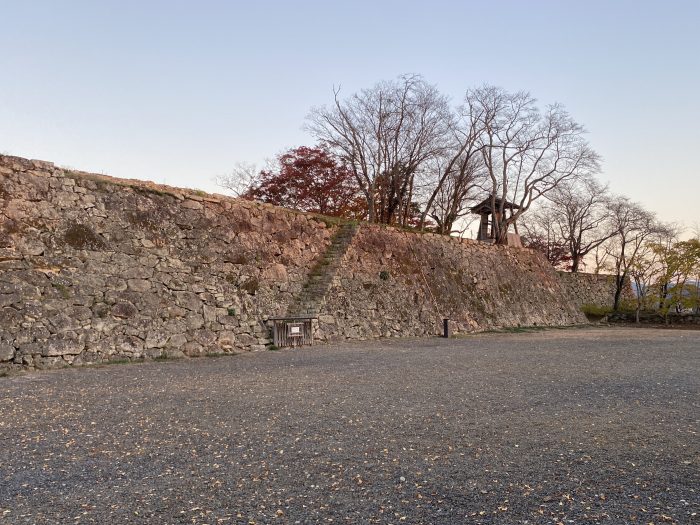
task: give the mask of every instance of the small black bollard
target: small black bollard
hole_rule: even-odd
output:
[[[446,338],[450,338],[452,335],[450,324],[450,319],[446,318],[444,319],[443,320],[443,337]]]

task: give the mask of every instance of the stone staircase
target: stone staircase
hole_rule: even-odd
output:
[[[335,276],[343,258],[359,227],[357,224],[352,223],[342,225],[332,238],[331,243],[312,269],[304,286],[299,295],[287,310],[287,317],[313,317],[317,316],[332,282]]]

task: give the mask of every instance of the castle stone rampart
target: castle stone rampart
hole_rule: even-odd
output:
[[[326,219],[238,199],[61,169],[50,163],[0,155],[0,368],[46,368],[127,359],[193,356],[263,350],[271,341],[266,319],[285,314],[319,264],[338,227]],[[452,318],[456,332],[522,325],[559,325],[585,322],[552,268],[532,250],[484,245],[430,234],[422,235],[371,225],[362,225],[344,252],[318,312],[317,339],[330,340],[439,334],[443,316]]]

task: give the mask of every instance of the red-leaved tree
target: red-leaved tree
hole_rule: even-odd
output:
[[[327,215],[361,219],[366,216],[366,207],[355,178],[350,170],[325,150],[320,148],[312,148],[301,146],[280,155],[277,159],[278,165],[273,169],[261,171],[247,191],[241,197],[307,212],[313,212]]]

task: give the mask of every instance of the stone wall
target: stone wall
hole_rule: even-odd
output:
[[[0,359],[20,366],[41,368],[119,359],[190,355],[263,349],[269,340],[264,318],[285,313],[286,306],[303,285],[309,269],[331,235],[324,222],[305,215],[239,200],[212,198],[185,191],[60,170],[51,164],[0,156]]]
[[[336,227],[326,219],[264,205],[191,191],[60,169],[49,163],[0,155],[0,368],[45,368],[105,361],[261,350],[271,341],[265,319],[284,313],[303,288],[312,269],[322,257]],[[432,235],[411,234],[389,228],[362,226],[345,254],[319,316],[318,337],[328,339],[437,334],[443,317],[451,317],[458,331],[485,329],[500,326],[583,323],[583,317],[570,303],[555,273],[540,256],[529,250],[484,245]]]
[[[539,253],[528,249],[492,245],[433,234],[416,234],[374,225],[362,227],[346,255],[319,319],[320,333],[329,339],[368,337],[413,336],[438,334],[441,330],[443,318],[450,318],[455,332],[463,332],[504,327],[544,325],[569,325],[586,321],[577,307],[566,297],[556,273]]]
[[[579,272],[575,273],[567,272],[558,272],[559,277],[568,293],[574,302],[578,307],[587,306],[593,306],[603,309],[608,308],[612,308],[616,286],[614,276],[605,274],[592,274]],[[633,293],[631,287],[628,283],[623,291],[623,300],[634,300]]]

